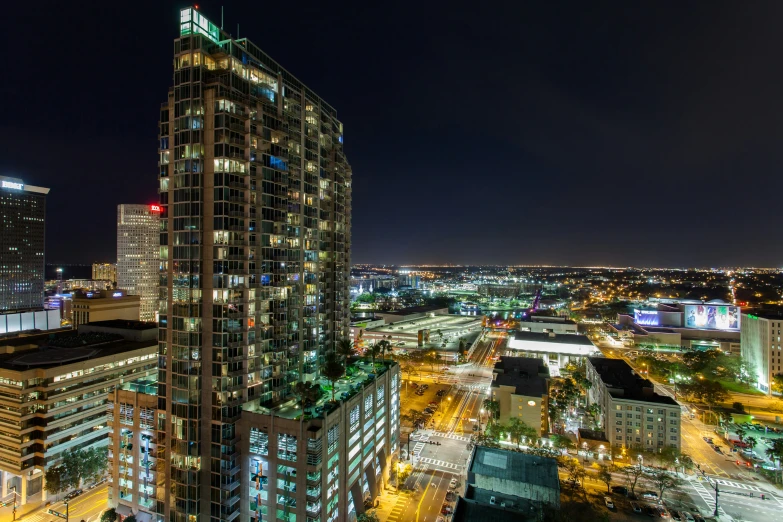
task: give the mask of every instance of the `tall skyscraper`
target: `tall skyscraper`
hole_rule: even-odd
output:
[[[141,299],[140,321],[155,321],[158,304],[160,257],[159,236],[160,230],[159,205],[119,204],[118,208],[117,225],[117,266],[116,271],[117,287],[125,291],[130,295],[139,295]]]
[[[113,282],[111,283],[116,283],[117,277],[117,267],[116,263],[93,263],[92,268],[92,280],[103,280]]]
[[[0,176],[0,215],[2,219],[2,229],[0,235],[0,311],[42,309],[44,300],[45,257],[45,211],[46,197],[50,189],[25,184],[21,179]]]
[[[181,10],[180,35],[174,42],[174,82],[160,115],[161,298],[159,395],[166,418],[166,485],[158,491],[165,521],[234,521],[240,513],[240,471],[248,463],[241,460],[238,423],[243,411],[275,411],[293,397],[294,383],[319,379],[325,352],[334,348],[336,340],[347,336],[349,305],[351,171],[343,152],[343,127],[334,109],[247,39],[234,39],[191,7]],[[276,513],[275,494],[269,492],[268,518]]]

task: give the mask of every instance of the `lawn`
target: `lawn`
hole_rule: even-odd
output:
[[[758,395],[762,396],[766,394],[754,388],[733,380],[718,380],[728,391],[738,393],[742,393],[754,395]]]

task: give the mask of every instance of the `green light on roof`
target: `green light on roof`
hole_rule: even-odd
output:
[[[220,35],[220,31],[218,27],[193,8],[189,7],[181,10],[180,32],[181,36],[192,34],[201,34],[207,37],[215,43],[219,43]]]
[[[758,320],[758,316],[753,315],[749,314],[748,316],[749,318],[754,320]]]

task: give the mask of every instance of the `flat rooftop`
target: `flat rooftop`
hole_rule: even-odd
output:
[[[515,387],[515,394],[533,397],[540,397],[548,393],[547,379],[540,374],[548,374],[548,370],[541,358],[512,357],[501,356],[499,361],[494,366],[495,375],[491,387],[510,386]]]
[[[576,322],[570,319],[558,317],[546,316],[540,316],[532,315],[534,316],[524,317],[519,320],[523,323],[526,322],[543,323],[550,324],[563,324],[576,325]]]
[[[133,320],[124,320],[116,319],[114,320],[97,321],[86,323],[86,325],[94,326],[130,330],[140,330],[157,329],[158,327],[157,322],[148,322]]]
[[[627,362],[621,359],[614,359],[602,357],[588,357],[588,362],[593,366],[603,382],[609,387],[609,392],[612,397],[679,406],[677,402],[671,397],[660,395],[654,392],[654,386],[652,382],[639,376],[634,371]]]
[[[559,490],[559,483],[557,463],[556,459],[549,457],[544,457],[500,449],[477,446],[469,466],[469,473],[523,483]]]
[[[528,341],[558,344],[581,345],[581,346],[594,347],[594,345],[587,336],[576,334],[556,334],[519,331],[515,333],[514,340],[521,341]]]
[[[495,522],[514,522],[539,520],[539,508],[528,500],[508,495],[499,495],[491,491],[468,486],[465,498],[459,496],[451,522],[484,522],[488,520]],[[498,498],[507,499],[512,499],[514,505],[513,508],[502,508],[497,500]],[[491,505],[490,501],[493,496],[496,497],[496,505]]]
[[[396,333],[396,334],[405,333],[413,334],[423,329],[429,329],[431,334],[436,334],[437,330],[441,330],[445,334],[455,330],[462,330],[469,327],[474,327],[481,324],[482,319],[475,316],[443,315],[432,317],[424,317],[413,319],[406,319],[371,328],[367,331],[373,332]]]

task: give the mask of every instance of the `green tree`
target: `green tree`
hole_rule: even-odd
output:
[[[608,466],[599,466],[599,470],[597,474],[597,477],[600,481],[605,483],[607,487],[607,493],[611,492],[610,491],[610,486],[613,480],[612,467]]]
[[[494,423],[488,425],[485,432],[486,436],[496,441],[499,441],[505,438],[505,437],[508,432],[508,430],[506,426],[497,422],[492,422]]]
[[[66,451],[63,454],[63,460],[62,465],[64,472],[61,479],[64,489],[74,489],[80,486],[84,473],[86,457],[82,450]]]
[[[773,376],[771,386],[773,391],[779,393],[783,393],[783,374],[778,374]]]
[[[343,357],[343,363],[347,369],[348,358],[355,354],[355,348],[354,344],[349,338],[343,338],[338,341],[336,348],[337,354]]]
[[[567,436],[563,435],[553,435],[549,438],[552,442],[554,447],[560,450],[567,450],[575,448],[575,443],[568,438]]]
[[[635,490],[638,480],[644,473],[640,463],[639,465],[632,465],[619,467],[618,470],[626,479],[629,486],[631,490],[631,494],[634,494]]]
[[[83,466],[82,471],[84,480],[91,482],[95,482],[105,473],[108,466],[108,448],[91,448],[88,450],[82,451],[81,456],[83,459]]]
[[[382,340],[378,343],[379,347],[379,351],[381,356],[381,360],[385,360],[385,355],[387,352],[391,353],[393,349],[390,341],[383,339],[385,340]]]
[[[100,522],[114,522],[116,521],[118,517],[115,508],[111,508],[101,514]]]
[[[745,438],[745,441],[749,446],[752,453],[753,449],[757,444],[757,439],[753,436],[749,436]]]
[[[500,406],[498,401],[494,401],[490,399],[485,399],[483,402],[483,409],[487,412],[488,416],[488,426],[492,423],[498,418]]]
[[[320,386],[316,385],[312,382],[305,382],[297,381],[294,386],[293,391],[304,411],[307,415],[307,410],[315,404],[320,397],[321,393],[321,389]],[[334,383],[332,385],[334,388]]]
[[[372,509],[360,514],[357,518],[357,522],[379,522],[380,520],[374,509]]]
[[[510,437],[512,442],[514,442],[519,447],[521,441],[526,438],[532,440],[537,437],[538,433],[535,429],[517,418],[511,418],[506,428],[506,430]]]
[[[335,383],[344,375],[344,369],[335,352],[329,351],[325,358],[324,364],[321,370],[322,375],[330,381],[331,385],[332,402],[335,402]]]
[[[123,522],[137,522],[135,515],[131,515],[127,517],[126,517]]]
[[[64,474],[64,470],[62,466],[54,466],[47,469],[44,475],[44,488],[47,493],[51,495],[56,495],[66,489],[63,485],[62,480]]]
[[[740,426],[739,425],[736,429],[736,433],[740,441],[740,442],[744,442],[744,440],[746,433],[746,429]]]
[[[671,474],[665,470],[658,469],[650,473],[646,473],[645,476],[655,484],[659,492],[659,499],[663,501],[664,493],[665,491],[684,484],[683,480]]]
[[[388,341],[382,340],[383,341],[378,341],[374,343],[368,347],[367,352],[370,355],[373,368],[373,372],[375,368],[375,361],[376,357],[380,354],[382,349],[380,344]]]
[[[783,462],[783,439],[774,439],[768,449],[766,449],[766,455],[774,462],[780,467],[780,463]],[[781,469],[781,480],[783,480],[783,469]],[[777,482],[777,475],[776,480]]]
[[[564,462],[564,468],[568,476],[568,480],[575,484],[577,483],[582,484],[586,475],[586,471],[578,459],[570,457],[565,457]]]

